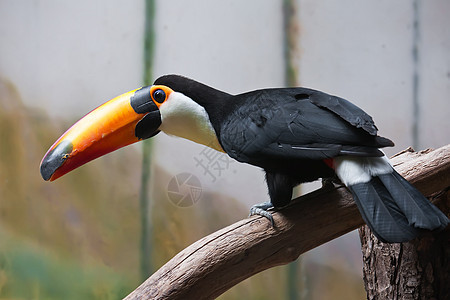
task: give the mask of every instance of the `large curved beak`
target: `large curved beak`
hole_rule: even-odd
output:
[[[96,158],[120,148],[146,138],[152,137],[158,133],[162,121],[158,107],[152,100],[150,93],[150,86],[128,92],[113,99],[100,106],[81,119],[66,131],[49,149],[41,161],[40,169],[43,179],[52,181],[80,166]]]

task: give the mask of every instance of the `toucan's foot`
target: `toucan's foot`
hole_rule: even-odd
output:
[[[342,183],[336,175],[335,177],[323,178],[322,179],[322,186],[321,188],[326,191],[334,189],[337,186],[343,185]]]
[[[256,204],[251,207],[249,217],[255,215],[259,215],[264,217],[270,220],[272,227],[274,227],[274,221],[272,216],[270,212],[267,211],[275,206],[270,202],[264,202],[262,203]]]

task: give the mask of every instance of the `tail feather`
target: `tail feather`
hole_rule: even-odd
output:
[[[402,242],[411,240],[419,235],[419,230],[409,225],[408,220],[396,204],[395,200],[391,196],[387,189],[384,187],[382,182],[378,178],[374,178],[367,183],[359,183],[348,187],[352,193],[355,201],[364,220],[371,229],[378,239],[384,242]]]
[[[386,188],[390,193],[396,204],[406,217],[410,225],[419,228],[431,230],[443,230],[448,224],[448,218],[435,206],[415,188],[405,179],[394,170],[392,173],[380,175],[378,176]]]
[[[442,230],[448,225],[449,221],[447,217],[415,188],[392,168],[385,157],[377,158],[357,158],[349,156],[343,156],[335,160],[335,169],[338,176],[350,190],[364,220],[379,239],[385,242],[406,242],[416,237],[424,230]]]

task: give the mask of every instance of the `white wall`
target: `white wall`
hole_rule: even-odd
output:
[[[413,113],[413,84],[414,60],[412,55],[414,39],[413,25],[414,19],[413,1],[390,1],[386,0],[373,2],[359,1],[323,1],[301,0],[300,6],[301,39],[300,37],[301,59],[300,75],[302,84],[330,92],[348,99],[360,106],[372,115],[382,135],[389,137],[395,141],[396,145],[395,149],[388,149],[387,153],[392,154],[413,144],[412,122],[419,122],[419,148],[438,147],[450,142],[450,135],[445,128],[450,128],[450,121],[447,116],[450,112],[450,33],[448,35],[450,2],[445,0],[431,1],[418,1],[419,40],[417,41],[419,50],[419,90],[420,120],[415,119]]]
[[[171,0],[172,1],[157,1],[155,67],[154,72],[156,77],[163,74],[174,73],[184,75],[231,93],[239,93],[253,89],[274,86],[283,86],[283,72],[282,23],[281,4],[277,1],[265,1],[255,0],[243,2],[238,0],[228,1],[215,1],[199,0],[195,1]],[[230,196],[245,202],[249,207],[253,204],[267,200],[267,194],[263,174],[259,169],[235,162],[220,173],[211,168],[207,172],[195,161],[202,158],[201,152],[205,147],[191,142],[166,136],[161,133],[155,144],[155,152],[156,161],[164,161],[164,167],[174,174],[188,171],[199,177],[204,187]],[[259,8],[255,14],[255,7]]]
[[[434,1],[420,1],[420,13],[419,17],[420,23],[419,49],[420,53],[419,62],[419,105],[420,109],[419,138],[419,148],[436,147],[450,143],[450,35],[450,20],[449,16],[450,10],[450,1],[446,0],[436,0]]]
[[[82,1],[32,0],[28,1],[0,0],[0,75],[11,81],[15,84],[27,105],[44,109],[53,115],[71,119],[78,118],[94,107],[123,92],[141,85],[142,77],[142,61],[143,51],[142,42],[144,18],[144,1],[133,1],[131,6],[129,1],[114,0],[110,1]]]

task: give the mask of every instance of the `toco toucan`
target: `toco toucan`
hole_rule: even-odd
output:
[[[75,124],[55,142],[43,158],[40,169],[42,177],[46,180],[53,180],[89,161],[124,146],[153,136],[160,132],[188,139],[226,153],[237,161],[257,166],[265,171],[270,201],[253,207],[250,212],[272,218],[267,209],[286,206],[291,200],[293,187],[301,183],[337,176],[351,192],[363,218],[378,238],[386,242],[401,242],[413,239],[424,229],[437,230],[445,228],[449,222],[447,217],[393,169],[385,155],[379,148],[393,146],[393,141],[377,135],[378,129],[369,115],[347,100],[318,91],[305,88],[275,88],[258,90],[236,95],[226,93],[185,77],[174,75],[166,75],[157,79],[152,86],[143,87],[118,96],[89,113]]]

